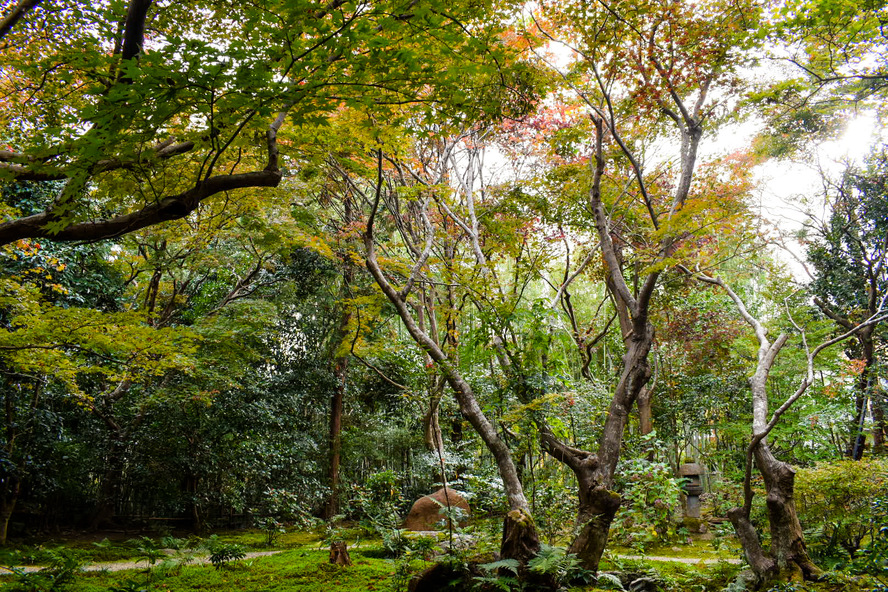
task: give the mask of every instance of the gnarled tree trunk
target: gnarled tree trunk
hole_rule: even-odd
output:
[[[821,570],[813,563],[808,555],[801,526],[797,514],[794,499],[794,483],[795,471],[789,464],[776,459],[767,445],[763,442],[756,447],[755,454],[756,465],[763,477],[766,489],[766,504],[771,537],[770,554],[775,559],[779,577],[781,573],[788,579],[796,579],[799,575],[805,579],[812,579],[820,575]]]
[[[802,334],[807,360],[806,374],[796,391],[769,416],[767,381],[770,370],[788,338],[787,334],[780,334],[772,344],[762,323],[750,315],[741,299],[721,279],[698,275],[699,280],[720,286],[734,302],[743,319],[753,328],[759,344],[757,369],[749,379],[753,408],[752,438],[747,451],[746,475],[744,481],[744,506],[730,510],[728,515],[742,544],[745,554],[759,585],[778,579],[816,579],[822,572],[813,562],[808,554],[794,499],[794,470],[789,464],[777,459],[767,445],[767,436],[780,418],[807,390],[814,380],[814,359],[823,349],[840,342],[885,318],[874,315],[864,323],[853,327],[847,332],[809,350],[802,329],[796,326]],[[765,484],[767,513],[771,537],[770,549],[766,551],[760,544],[758,534],[749,520],[753,496],[751,477],[753,462],[761,473]]]
[[[650,376],[650,370],[647,359],[653,340],[653,328],[646,324],[631,334],[626,341],[628,348],[623,360],[624,369],[610,405],[597,454],[570,447],[557,440],[546,426],[540,426],[542,444],[548,453],[568,466],[574,473],[577,480],[579,501],[575,528],[576,532],[568,550],[577,556],[583,568],[597,572],[607,541],[610,526],[621,504],[621,496],[612,490],[624,432],[631,408]]]

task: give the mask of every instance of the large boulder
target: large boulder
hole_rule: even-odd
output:
[[[410,531],[429,531],[436,530],[444,517],[441,510],[449,505],[462,509],[465,517],[469,517],[470,511],[468,503],[461,495],[452,489],[448,488],[442,488],[432,494],[425,496],[417,500],[413,505],[404,524],[404,529]],[[460,526],[465,525],[465,520],[461,520]]]

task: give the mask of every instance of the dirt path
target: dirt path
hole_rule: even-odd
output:
[[[111,572],[130,570],[146,570],[149,566],[147,560],[133,561],[129,561],[109,562],[97,563],[84,566],[83,570],[89,572],[102,571],[106,570]],[[206,565],[211,563],[208,555],[199,555],[194,557],[185,565]],[[282,552],[280,549],[273,551],[248,552],[245,556],[247,560],[258,557],[273,555]],[[20,568],[29,573],[39,571],[44,566],[25,566]]]
[[[734,558],[704,558],[682,557],[656,556],[624,555],[615,555],[618,559],[638,560],[661,561],[677,562],[696,565],[701,563],[706,564],[713,564],[721,562],[725,562],[731,564],[740,564],[741,560]]]

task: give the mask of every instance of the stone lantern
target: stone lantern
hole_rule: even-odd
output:
[[[682,487],[686,497],[685,504],[685,516],[689,518],[701,518],[701,512],[700,496],[703,492],[702,479],[703,468],[698,463],[691,462],[682,464],[679,468],[679,476],[687,479]]]

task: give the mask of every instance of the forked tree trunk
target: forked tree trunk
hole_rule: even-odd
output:
[[[577,478],[579,502],[576,523],[576,534],[568,550],[576,555],[582,567],[593,572],[597,571],[606,545],[611,524],[621,504],[621,496],[612,490],[624,432],[631,408],[650,377],[650,370],[647,359],[653,339],[653,329],[648,325],[636,330],[627,340],[628,349],[623,359],[624,369],[609,408],[597,454],[574,449],[559,442],[547,431],[543,435],[543,443],[549,453],[569,466]]]
[[[797,515],[794,497],[794,483],[795,471],[789,464],[776,459],[765,442],[756,447],[755,455],[756,465],[763,477],[766,489],[766,504],[771,537],[770,553],[775,561],[780,579],[797,579],[799,575],[805,579],[813,579],[822,572],[811,560],[807,551],[801,526]]]
[[[787,333],[780,334],[773,343],[768,339],[765,327],[749,313],[740,297],[720,279],[697,275],[702,281],[720,286],[734,302],[741,316],[754,330],[759,346],[756,370],[749,380],[753,411],[752,439],[747,450],[747,463],[744,484],[744,506],[729,511],[728,516],[740,541],[749,564],[755,574],[758,587],[774,580],[815,579],[822,573],[808,555],[794,500],[794,483],[795,471],[789,464],[777,459],[768,447],[767,436],[785,411],[804,394],[814,379],[814,358],[823,349],[852,335],[853,331],[822,344],[810,352],[803,338],[807,362],[806,374],[795,393],[770,415],[767,384],[769,374],[779,353],[788,340]],[[750,520],[753,493],[751,481],[753,460],[763,478],[766,491],[766,504],[771,540],[770,549],[766,551],[761,545],[759,536]]]
[[[436,454],[444,450],[443,435],[439,420],[439,415],[441,391],[442,383],[440,385],[433,383],[428,403],[428,408],[423,417],[423,439],[427,450],[436,453]]]
[[[604,122],[601,118],[592,117],[596,128],[596,136],[593,183],[590,192],[590,205],[595,217],[595,225],[606,269],[606,285],[613,299],[626,351],[622,359],[622,373],[613,394],[596,454],[570,447],[557,440],[545,426],[541,426],[541,441],[547,452],[570,467],[577,479],[579,500],[575,536],[568,550],[576,554],[583,568],[596,573],[606,545],[610,526],[621,502],[620,495],[613,491],[614,475],[620,456],[623,436],[630,412],[651,376],[648,358],[654,339],[654,330],[649,320],[649,306],[661,272],[655,271],[647,275],[635,291],[630,289],[623,274],[621,252],[612,237],[611,224],[601,200],[601,182],[605,167],[603,147]],[[690,180],[683,175],[692,169],[699,134],[695,131],[687,153],[687,161],[682,163],[683,180],[676,192],[674,210],[680,208],[686,196]],[[661,247],[664,257],[673,251],[671,242],[667,239]]]
[[[850,433],[845,451],[846,456],[855,460],[860,460],[864,452],[866,437],[863,429],[868,409],[868,402],[872,409],[873,425],[872,431],[874,452],[884,450],[886,431],[885,416],[886,402],[874,372],[876,361],[874,336],[879,320],[872,322],[880,313],[882,304],[878,300],[879,291],[876,283],[871,283],[868,290],[868,303],[865,310],[870,319],[859,324],[850,317],[841,314],[825,301],[815,296],[814,301],[821,311],[846,331],[855,331],[857,346],[846,348],[846,354],[849,359],[862,359],[864,363],[862,370],[855,383],[855,412],[849,426]],[[868,269],[867,276],[873,281],[872,269]]]
[[[728,516],[739,538],[748,562],[760,585],[776,580],[787,581],[791,580],[816,579],[822,572],[814,563],[808,554],[794,501],[794,483],[795,471],[789,464],[776,459],[765,442],[760,442],[754,453],[755,463],[765,481],[767,513],[771,538],[770,547],[767,551],[761,546],[759,534],[749,519],[748,508],[734,508],[728,512]]]

